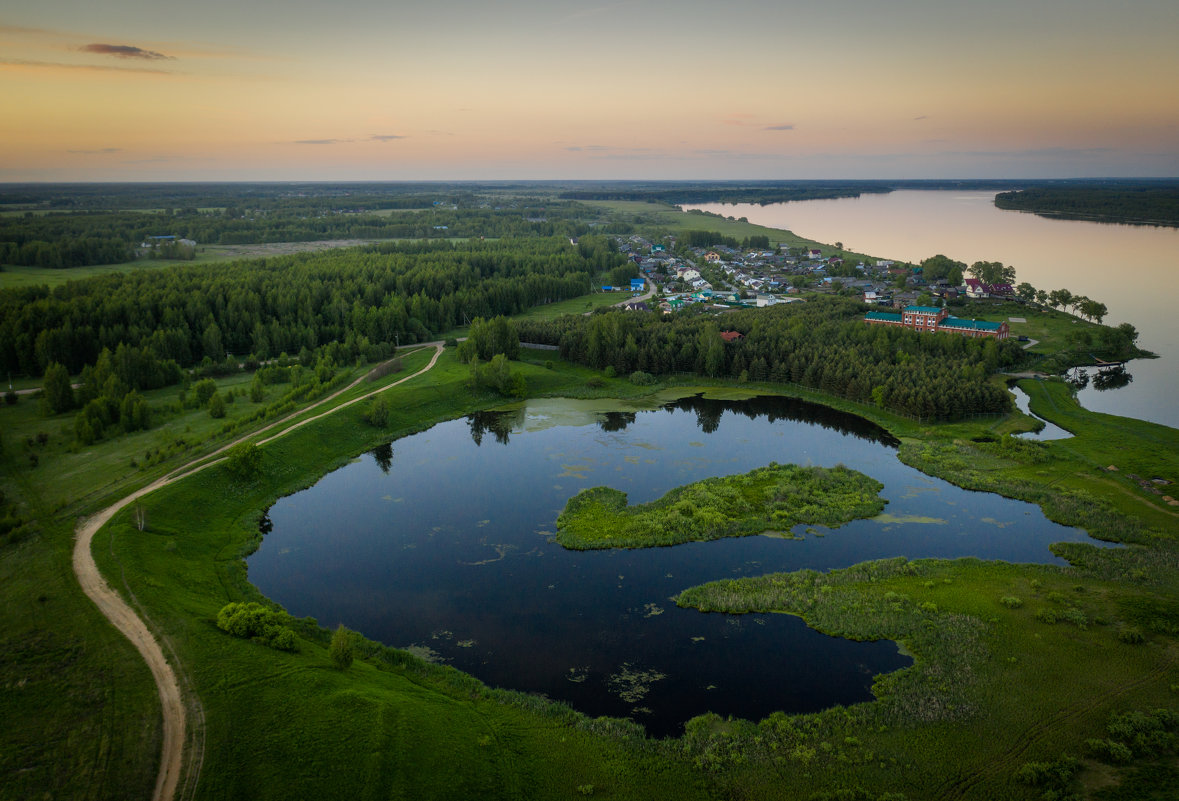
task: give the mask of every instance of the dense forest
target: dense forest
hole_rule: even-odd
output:
[[[634,274],[633,267],[604,237],[585,237],[575,246],[565,237],[451,243],[447,241],[389,243],[341,251],[295,255],[235,263],[178,266],[169,271],[135,271],[61,285],[0,291],[0,371],[40,376],[51,363],[61,363],[73,374],[96,362],[103,348],[116,351],[120,345],[148,353],[150,360],[173,361],[182,367],[225,360],[228,354],[264,359],[336,341],[351,343],[359,354],[376,345],[422,341],[476,318],[517,313],[532,306],[587,294],[601,274],[618,283]]]
[[[1041,187],[997,194],[994,204],[1001,209],[1033,212],[1042,215],[1073,219],[1166,226],[1179,226],[1179,185],[1155,181],[1129,185],[1122,183],[1110,187],[1086,186]]]
[[[986,379],[997,368],[1018,363],[1024,356],[1017,343],[948,336],[933,336],[885,326],[865,326],[861,303],[828,296],[800,304],[728,313],[719,318],[684,312],[669,316],[636,312],[605,312],[586,317],[567,316],[550,322],[517,322],[521,341],[559,345],[562,357],[599,369],[611,369],[618,374],[659,375],[682,372],[742,380],[794,383],[922,419],[953,419],[972,414],[1009,411],[1009,394]],[[720,336],[722,331],[738,331],[743,337],[727,344]]]
[[[127,262],[136,258],[138,245],[154,236],[171,236],[191,240],[201,245],[231,245],[347,239],[449,238],[535,236],[581,237],[591,229],[580,220],[586,210],[568,202],[555,202],[549,205],[472,208],[442,206],[379,216],[351,206],[330,208],[280,205],[269,208],[228,207],[215,211],[201,211],[195,208],[170,209],[163,212],[57,212],[35,215],[0,217],[0,263],[56,268]],[[608,230],[624,234],[617,224]]]

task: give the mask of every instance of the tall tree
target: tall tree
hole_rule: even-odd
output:
[[[63,365],[57,362],[52,362],[46,368],[43,388],[45,404],[50,413],[57,414],[70,410],[75,407],[75,398],[68,371]]]

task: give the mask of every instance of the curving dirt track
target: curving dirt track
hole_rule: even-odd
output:
[[[215,457],[234,446],[329,402],[363,381],[362,377],[317,403],[229,443],[216,451],[193,460],[79,523],[72,558],[74,571],[83,590],[110,622],[132,642],[148,664],[158,689],[162,707],[163,729],[160,766],[152,801],[172,801],[185,768],[184,745],[187,732],[186,699],[181,691],[176,672],[166,658],[159,644],[143,620],[107,583],[100,573],[91,553],[92,538],[118,511],[138,499],[179,479],[194,474],[222,460]],[[413,374],[312,417],[260,442],[265,444],[322,417],[417,377],[432,369],[443,350],[442,343],[426,343],[436,351],[427,365]],[[195,752],[188,761],[191,770],[199,770],[203,755]],[[185,785],[195,789],[195,777]],[[188,700],[199,708],[199,701],[195,697]]]

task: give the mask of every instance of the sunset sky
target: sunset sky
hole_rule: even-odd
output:
[[[1179,176],[1179,3],[1174,0],[828,0],[824,2],[658,0],[606,3],[541,0],[318,1],[36,0],[0,9],[0,181],[652,178],[819,178]]]

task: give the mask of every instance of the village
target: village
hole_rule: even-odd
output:
[[[644,278],[632,280],[628,287],[602,286],[603,291],[629,291],[638,298],[648,281],[657,292],[650,302],[635,299],[622,304],[622,308],[635,311],[659,310],[667,314],[694,303],[716,312],[739,308],[759,308],[787,303],[804,302],[803,291],[860,296],[865,304],[883,307],[864,316],[867,324],[904,326],[913,330],[955,333],[966,336],[1005,339],[1010,335],[1007,324],[962,319],[952,316],[945,307],[969,300],[1021,300],[1010,283],[987,284],[975,278],[965,278],[962,285],[953,285],[945,277],[926,281],[921,267],[881,259],[869,264],[860,261],[849,269],[841,255],[827,255],[819,248],[787,248],[739,249],[725,245],[678,247],[674,237],[666,237],[666,243],[653,242],[639,235],[616,238],[617,247],[635,263]]]

